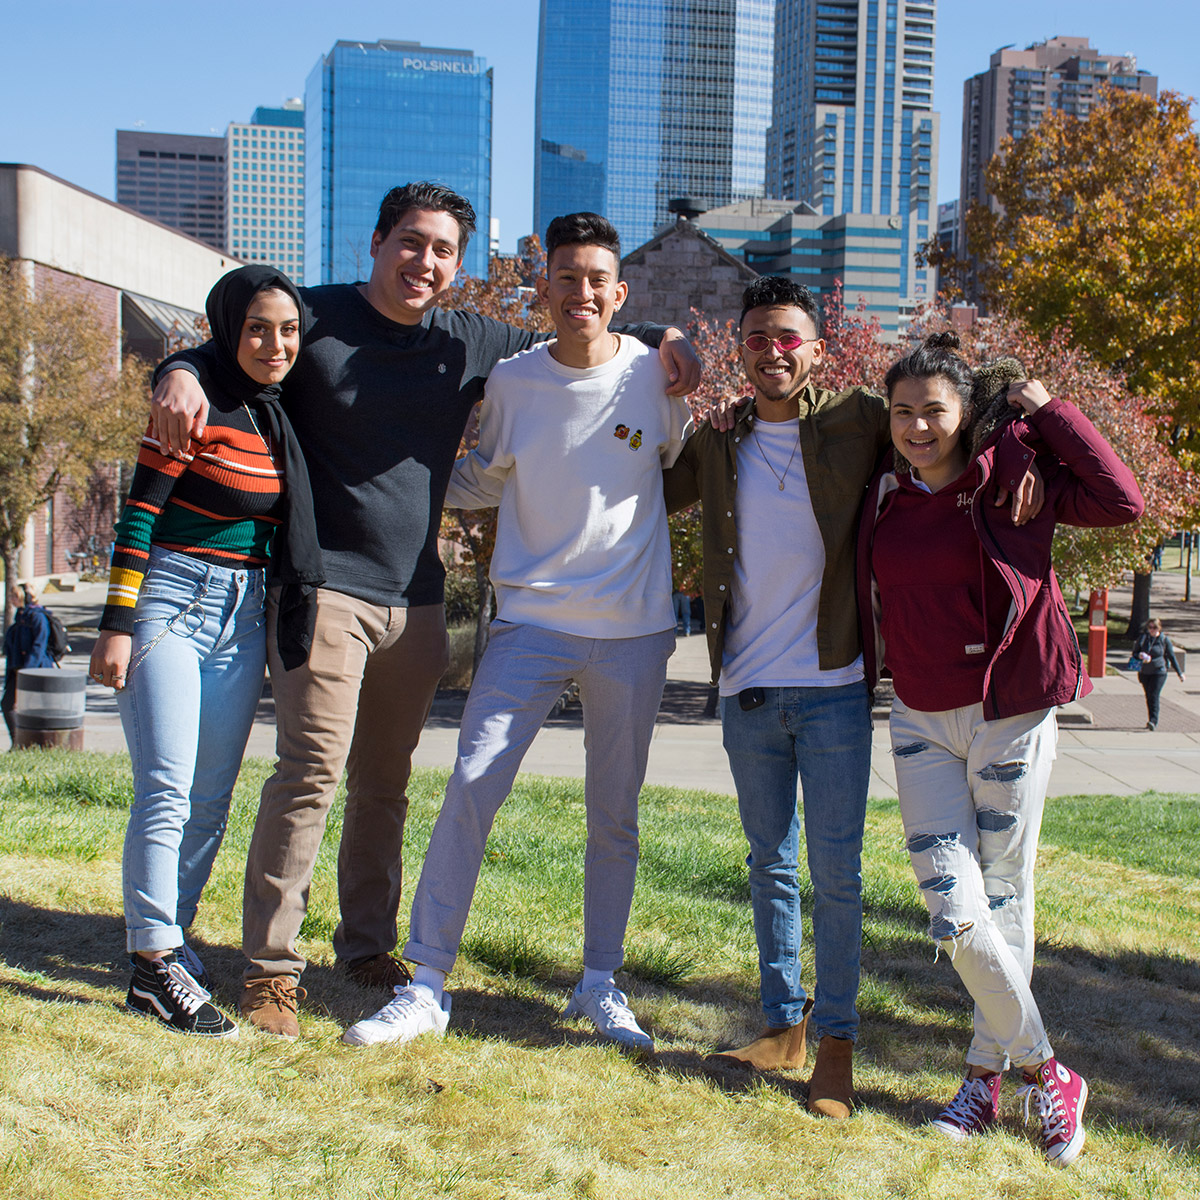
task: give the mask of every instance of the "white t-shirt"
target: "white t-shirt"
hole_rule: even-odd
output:
[[[737,446],[737,483],[736,502],[737,554],[719,685],[720,695],[733,695],[748,687],[839,686],[863,679],[862,656],[845,668],[823,671],[819,667],[816,631],[820,590],[825,564],[825,551],[809,494],[797,419],[783,422],[756,421]]]
[[[481,411],[479,446],[455,464],[446,498],[447,506],[468,509],[499,505],[497,538],[490,569],[500,619],[587,637],[610,638],[643,636],[673,628],[670,545],[662,485],[662,469],[676,461],[690,417],[684,400],[664,395],[669,381],[655,351],[623,335],[614,358],[595,368],[579,369],[557,363],[544,343],[499,363],[490,374]]]

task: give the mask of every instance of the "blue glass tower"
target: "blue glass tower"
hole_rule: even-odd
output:
[[[534,227],[540,235],[554,216],[577,210],[599,211],[615,223],[627,250],[644,243],[667,217],[668,200],[687,195],[709,208],[763,193],[765,130],[770,118],[774,0],[541,0],[535,142]]]
[[[804,201],[821,215],[866,214],[888,217],[902,244],[896,289],[902,318],[923,300],[932,299],[934,273],[916,268],[915,253],[936,229],[936,169],[940,117],[932,109],[936,0],[778,0],[775,12],[775,84],[771,125],[767,135],[766,188],[768,196]],[[847,280],[847,300],[854,301]]]
[[[477,214],[477,231],[464,256],[464,269],[473,276],[487,277],[492,131],[492,73],[485,60],[469,51],[425,47],[413,42],[383,41],[372,43],[340,41],[313,68],[306,83],[305,112],[306,167],[305,186],[305,284],[365,280],[370,270],[369,246],[381,199],[391,187],[423,179],[449,187],[469,199]]]

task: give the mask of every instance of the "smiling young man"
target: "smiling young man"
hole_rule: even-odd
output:
[[[704,424],[693,434],[665,481],[669,512],[702,500],[704,613],[715,684],[719,682],[723,734],[749,848],[750,885],[766,1029],[750,1044],[718,1056],[723,1063],[767,1070],[803,1067],[810,1009],[819,1045],[808,1101],[810,1112],[837,1118],[850,1113],[862,916],[860,858],[869,770],[871,722],[856,619],[854,560],[856,515],[889,429],[885,401],[862,388],[833,393],[815,386],[810,377],[825,355],[816,301],[808,289],[784,277],[763,277],[746,288],[740,328],[742,364],[755,396],[727,433]],[[798,780],[802,783],[805,841],[812,888],[816,1004],[801,984]]]
[[[862,387],[832,392],[816,386],[810,378],[825,356],[816,301],[809,289],[785,277],[761,277],[745,290],[740,328],[742,364],[755,395],[727,430],[699,426],[664,479],[668,512],[702,501],[703,603],[714,684],[719,684],[723,735],[749,849],[751,897],[766,1028],[750,1044],[713,1056],[723,1064],[763,1070],[798,1069],[804,1065],[810,1012],[819,1044],[807,1102],[812,1113],[837,1119],[851,1114],[862,917],[861,851],[870,760],[871,716],[863,669],[855,590],[856,518],[880,453],[891,442],[886,401]],[[815,1002],[801,984],[798,779],[802,790],[808,871],[813,889]],[[1026,480],[1013,502],[1014,520],[1021,524],[1037,511]]]
[[[443,500],[465,423],[495,363],[537,343],[543,337],[473,313],[438,309],[437,302],[452,283],[476,220],[465,198],[428,182],[393,189],[384,197],[370,247],[372,269],[368,282],[301,289],[308,316],[305,343],[283,389],[283,399],[308,465],[326,583],[316,592],[310,654],[303,662],[283,661],[276,646],[277,596],[268,600],[268,659],[276,709],[278,764],[263,791],[248,858],[243,913],[243,948],[248,961],[240,1010],[257,1028],[286,1037],[298,1036],[297,984],[306,961],[296,947],[325,821],[344,768],[347,772],[347,797],[338,862],[340,921],[332,939],[339,962],[360,984],[391,987],[409,976],[392,957],[401,887],[401,856],[411,758],[447,659],[442,566],[436,546]],[[182,450],[208,413],[196,379],[198,366],[186,352],[169,360],[154,396],[159,435],[168,448]],[[636,325],[635,336],[659,340],[672,365],[662,384],[681,395],[697,384],[695,360],[678,331]]]
[[[664,397],[664,368],[645,347],[607,328],[627,293],[619,277],[620,245],[613,225],[593,213],[579,213],[554,219],[547,232],[547,274],[537,286],[555,324],[557,338],[496,366],[487,384],[477,449],[455,464],[446,502],[467,509],[498,505],[498,527],[490,574],[496,590],[497,618],[463,713],[456,764],[432,836],[415,896],[405,958],[416,964],[412,986],[398,986],[393,1001],[346,1032],[347,1043],[405,1042],[423,1033],[445,1031],[451,1006],[443,984],[456,959],[494,817],[508,794],[522,758],[559,696],[574,681],[579,687],[585,730],[587,842],[584,870],[584,975],[566,1010],[590,1018],[602,1036],[634,1049],[653,1049],[612,976],[623,963],[623,940],[632,901],[638,853],[637,802],[674,636],[669,542],[661,474],[679,452],[689,412],[681,400]]]

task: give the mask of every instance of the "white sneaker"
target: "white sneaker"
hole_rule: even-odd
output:
[[[616,987],[601,986],[585,991],[577,984],[563,1016],[584,1015],[592,1021],[600,1035],[630,1049],[654,1053],[654,1040],[641,1028],[629,1007],[626,995]]]
[[[367,1045],[391,1042],[401,1044],[427,1033],[445,1034],[448,1023],[452,998],[443,992],[443,1007],[439,1005],[432,990],[424,985],[395,986],[393,999],[371,1017],[361,1020],[346,1031],[342,1038],[343,1042],[352,1045]]]

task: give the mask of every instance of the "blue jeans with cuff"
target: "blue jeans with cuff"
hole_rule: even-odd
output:
[[[132,760],[134,794],[123,854],[123,885],[128,951],[165,951],[179,947],[194,916],[224,834],[231,797],[265,677],[264,570],[215,567],[188,555],[154,547],[136,609],[130,670],[117,702]]]
[[[762,1005],[768,1027],[782,1028],[799,1024],[807,996],[801,981],[801,915],[798,865],[801,818],[797,808],[797,780],[802,786],[804,835],[813,894],[814,963],[817,986],[811,1019],[816,1035],[856,1039],[862,922],[861,853],[870,765],[871,716],[864,682],[832,687],[764,687],[764,704],[744,711],[737,695],[721,697],[723,738],[737,792],[740,817],[749,845],[751,903],[759,957]]]

